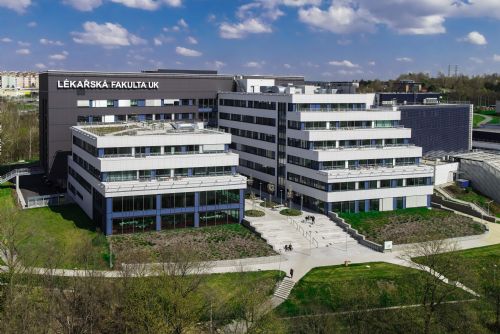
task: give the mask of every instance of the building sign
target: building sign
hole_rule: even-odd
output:
[[[60,89],[130,89],[159,89],[159,82],[130,81],[108,81],[104,80],[100,81],[90,80],[83,80],[78,81],[74,80],[69,80],[57,80],[57,88]]]

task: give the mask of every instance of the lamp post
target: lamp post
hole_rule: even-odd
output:
[[[301,203],[300,210],[302,213],[303,209],[303,194],[301,194]]]
[[[293,194],[292,187],[290,186],[287,192],[287,197],[289,200],[289,208],[291,208],[291,201],[293,197]]]
[[[262,200],[261,186],[262,184],[263,183],[259,182],[259,199]]]
[[[283,189],[280,189],[280,204],[283,205]]]

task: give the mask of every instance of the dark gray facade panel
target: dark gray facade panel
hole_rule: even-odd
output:
[[[471,125],[470,105],[446,105],[431,105],[399,106],[401,113],[401,124],[412,130],[411,143],[422,147],[424,156],[430,156],[447,154],[468,151],[471,145]]]

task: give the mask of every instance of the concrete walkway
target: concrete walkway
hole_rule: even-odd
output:
[[[476,113],[473,114],[476,115],[480,116],[484,118],[483,120],[477,123],[477,126],[480,127],[483,125],[485,125],[491,121],[492,121],[493,118],[490,116],[482,114]]]
[[[283,251],[285,245],[292,245],[293,249],[300,252],[304,252],[308,251],[312,248],[326,247],[339,248],[345,250],[346,247],[362,247],[347,233],[333,222],[326,216],[321,214],[305,210],[303,210],[303,214],[299,216],[289,217],[280,214],[279,211],[286,208],[282,206],[275,209],[265,208],[259,205],[261,201],[255,201],[255,208],[265,212],[265,216],[261,217],[247,217],[245,218],[261,235],[277,252]],[[246,208],[253,208],[253,202],[247,199],[246,204]],[[306,215],[314,217],[314,221],[305,219]]]

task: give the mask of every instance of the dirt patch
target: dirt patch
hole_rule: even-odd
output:
[[[124,235],[117,235],[110,238],[117,263],[158,262],[161,252],[172,252],[179,248],[191,250],[201,260],[221,260],[276,255],[273,249],[262,239],[241,225],[233,224],[227,225],[199,228],[193,228]]]

